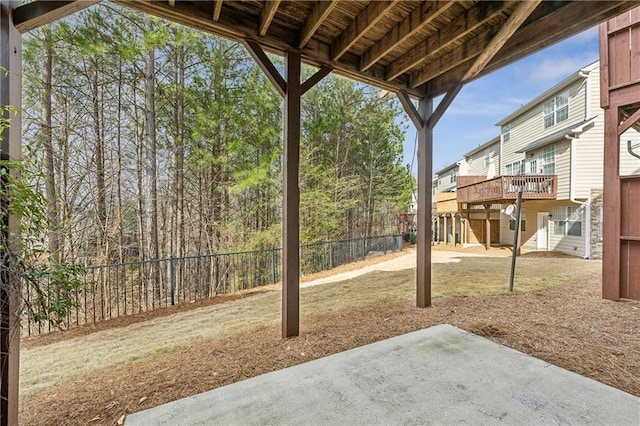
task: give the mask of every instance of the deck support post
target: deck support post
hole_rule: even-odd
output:
[[[282,259],[283,276],[282,283],[282,337],[285,338],[299,335],[299,277],[300,273],[299,250],[299,207],[300,203],[299,186],[299,171],[301,128],[301,89],[300,85],[301,67],[301,61],[299,52],[287,52],[285,56],[285,79],[287,83],[287,88],[284,100],[284,137],[283,160],[283,211],[282,240],[283,244]]]
[[[490,250],[491,238],[491,205],[487,204],[485,206],[486,211],[485,228],[485,248],[486,250]]]
[[[6,268],[11,259],[0,252],[0,257],[3,267],[0,273],[0,306],[1,310],[0,333],[0,366],[1,370],[0,397],[0,425],[18,425],[20,332],[19,325],[20,280],[17,276],[8,272]],[[22,64],[21,35],[14,26],[12,9],[22,2],[16,1],[0,0],[0,65],[4,71],[0,72],[0,106],[5,107],[10,105],[16,109],[16,115],[5,110],[5,117],[10,120],[8,128],[4,129],[0,146],[0,155],[3,160],[19,160],[21,153],[21,97],[22,85],[21,80]],[[18,219],[10,216],[7,223],[6,218],[2,218],[3,232],[7,232],[7,224],[11,234],[18,231]],[[8,200],[0,200],[4,204]]]
[[[285,74],[283,78],[257,41],[246,39],[244,45],[284,100],[283,188],[282,251],[282,337],[286,338],[299,335],[299,299],[300,265],[299,211],[300,207],[299,174],[301,129],[301,97],[333,70],[329,66],[324,66],[305,81],[301,83],[301,56],[299,51],[286,51],[285,56]]]
[[[431,306],[431,234],[432,188],[433,167],[432,163],[433,149],[433,129],[435,122],[430,122],[433,106],[432,97],[426,96],[419,101],[418,113],[423,124],[418,130],[418,147],[417,152],[418,174],[417,197],[418,204],[417,213],[417,258],[416,281],[416,305],[421,308]],[[445,235],[447,231],[445,226]]]

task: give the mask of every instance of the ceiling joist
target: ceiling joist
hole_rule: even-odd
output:
[[[319,1],[314,7],[310,15],[306,20],[300,36],[299,48],[303,48],[337,4],[337,0],[333,0],[329,1]]]
[[[221,9],[222,11],[223,0],[214,0],[213,3],[213,8],[212,19],[215,23],[216,22],[220,19]]]
[[[25,33],[58,20],[100,2],[100,0],[70,1],[59,1],[36,1],[24,4],[15,8],[13,16],[13,21],[16,28],[20,33]]]
[[[348,27],[337,39],[331,46],[331,60],[336,61],[349,50],[348,49],[362,37],[381,20],[385,13],[391,9],[399,0],[393,0],[389,1],[374,1],[369,4],[362,13],[361,13],[352,21]]]
[[[405,54],[388,65],[387,70],[387,80],[392,80],[413,68],[420,66],[436,56],[445,48],[456,42],[461,38],[475,30],[497,15],[504,12],[505,8],[504,2],[479,2],[477,7],[467,10],[454,19],[445,29],[429,37],[423,42]]]
[[[420,3],[419,7],[415,10],[381,39],[364,53],[361,60],[361,69],[365,71],[399,45],[428,25],[445,11],[451,7],[453,3],[446,1],[430,1]]]
[[[463,78],[463,82],[467,81],[477,76],[524,22],[537,7],[542,0],[529,0],[520,2],[493,39],[489,43],[483,51],[476,59],[473,65],[468,69]]]
[[[260,17],[259,36],[265,36],[268,30],[280,4],[281,0],[268,0],[263,3],[265,4]]]

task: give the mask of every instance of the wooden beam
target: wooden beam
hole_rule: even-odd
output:
[[[481,2],[459,15],[449,24],[436,34],[429,37],[424,41],[404,55],[389,64],[387,68],[386,79],[391,81],[411,69],[421,65],[437,54],[443,49],[449,46],[487,22],[497,14],[502,13],[505,8],[504,2]]]
[[[619,126],[617,131],[617,135],[620,136],[621,135],[630,128],[637,123],[640,119],[640,109],[639,109],[635,112],[621,124]]]
[[[299,188],[299,175],[301,124],[301,63],[300,52],[287,52],[285,59],[285,76],[287,83],[287,89],[284,101],[284,137],[283,160],[283,208],[282,239],[283,243],[282,254],[282,337],[285,338],[299,335],[299,288],[300,276],[299,253],[299,207],[300,203]]]
[[[25,33],[32,30],[60,19],[93,5],[100,3],[101,0],[78,0],[64,1],[54,0],[50,1],[36,0],[17,7],[14,11],[14,23],[17,30],[21,33]]]
[[[299,45],[298,46],[300,49],[304,47],[323,22],[338,3],[337,0],[332,0],[330,1],[320,1],[316,3],[311,13],[307,18],[301,32]]]
[[[417,87],[465,63],[481,54],[492,39],[497,29],[491,28],[481,34],[476,38],[451,50],[436,58],[426,66],[412,73],[410,83],[411,87]]]
[[[302,83],[301,88],[301,95],[303,95],[310,89],[318,83],[332,71],[332,68],[328,66],[324,66]]]
[[[427,2],[423,2],[407,17],[390,31],[379,41],[372,46],[362,55],[361,62],[361,70],[366,70],[386,55],[393,49],[426,26],[454,4],[454,2],[446,1],[431,1]]]
[[[175,7],[175,1],[177,0],[168,0],[169,6],[174,7]]]
[[[418,130],[423,128],[425,124],[419,112],[414,105],[411,100],[408,94],[404,91],[400,91],[396,93],[405,111],[415,126]]]
[[[260,16],[259,35],[262,36],[266,35],[269,27],[276,13],[281,0],[266,0]]]
[[[246,48],[252,57],[263,71],[269,80],[274,86],[280,95],[284,97],[286,96],[287,88],[287,83],[268,57],[260,45],[260,44],[255,41],[247,39],[243,42]]]
[[[340,34],[331,47],[331,60],[336,61],[355,43],[380,21],[387,11],[393,7],[398,0],[375,1],[370,2],[363,12],[358,15],[350,24],[344,32]]]
[[[418,168],[417,191],[418,206],[417,211],[417,242],[416,293],[416,305],[420,308],[431,306],[431,238],[432,186],[433,167],[432,163],[433,147],[433,129],[427,125],[418,130],[418,151],[417,158]],[[419,107],[420,117],[423,123],[428,123],[432,110],[432,100],[429,96],[420,100]]]
[[[609,49],[608,26],[608,22],[602,22],[599,27],[599,42],[600,72],[600,94],[601,108],[605,109],[610,106],[609,97],[609,89],[610,85],[609,74]]]
[[[541,10],[542,16],[536,11],[524,25],[520,28],[516,32],[490,62],[479,76],[483,75],[503,67],[517,60],[587,29],[591,28],[600,23],[608,17],[617,15],[638,5],[638,1],[628,2],[615,2],[611,1],[595,2],[571,1],[573,2],[541,2],[539,9],[552,8],[556,9]],[[543,33],[546,37],[539,37]]]
[[[212,19],[215,23],[216,22],[220,19],[220,16],[223,4],[223,0],[214,0],[213,3],[213,8]]]
[[[616,300],[620,298],[620,263],[621,199],[621,186],[619,174],[620,153],[619,138],[617,133],[619,118],[618,106],[614,103],[610,108],[604,109],[604,123],[605,129],[604,133],[603,208],[603,252],[602,273],[602,297],[611,300]]]
[[[20,340],[20,320],[19,315],[21,303],[21,280],[18,274],[11,274],[5,267],[14,260],[3,249],[1,254],[3,261],[3,268],[0,272],[0,280],[2,284],[0,291],[0,425],[18,425]],[[12,10],[22,2],[3,0],[0,3],[0,66],[3,70],[0,74],[0,104],[4,107],[10,105],[16,109],[17,115],[6,111],[4,118],[9,120],[9,126],[3,130],[0,145],[0,156],[2,160],[19,161],[21,156],[22,62],[22,37],[14,24]],[[19,218],[14,216],[0,218],[4,236],[19,235]],[[1,199],[2,206],[11,200]],[[16,243],[13,237],[9,243]]]
[[[477,76],[517,30],[537,7],[542,0],[527,0],[519,3],[507,20],[501,27],[496,35],[467,71],[463,78],[463,82],[467,81]]]
[[[460,83],[448,91],[444,97],[440,102],[435,110],[431,115],[429,119],[428,126],[434,128],[439,120],[441,118],[453,101],[462,88],[464,84]]]

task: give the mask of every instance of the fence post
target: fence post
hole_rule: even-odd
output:
[[[386,256],[387,250],[387,246],[386,237],[382,237],[383,239],[383,252]]]
[[[366,256],[366,240],[364,236],[361,238],[362,242],[362,259],[365,260]]]
[[[272,283],[276,283],[276,262],[275,249],[273,246],[271,249],[271,273]]]
[[[328,255],[329,265],[329,270],[332,270],[333,268],[333,251],[332,242],[330,239],[328,242],[329,251]]]
[[[174,257],[171,255],[169,259],[170,273],[170,288],[171,306],[175,305],[175,268]]]

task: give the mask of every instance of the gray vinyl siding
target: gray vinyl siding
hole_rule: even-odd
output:
[[[589,107],[585,118],[595,117],[593,126],[589,127],[575,140],[574,179],[574,197],[577,199],[588,199],[591,189],[597,188],[601,189],[603,184],[603,159],[604,137],[604,112],[600,107],[600,78],[599,67],[597,67],[589,73],[589,77],[587,81],[586,91],[588,96]]]
[[[586,85],[584,79],[580,79],[569,86],[554,93],[511,121],[510,140],[501,144],[501,174],[506,174],[505,166],[519,160],[525,160],[525,154],[516,152],[532,142],[557,131],[572,124],[576,124],[585,120],[585,107]],[[568,92],[568,119],[544,129],[544,116],[543,111],[544,103],[565,92]]]
[[[578,207],[582,205],[566,201],[526,201],[526,207],[523,207],[523,213],[526,217],[526,229],[523,233],[521,239],[523,247],[533,250],[537,250],[537,220],[538,212],[547,212],[552,215],[555,207],[565,206]],[[549,251],[555,251],[576,256],[584,257],[585,253],[585,237],[586,229],[584,208],[581,209],[582,221],[582,236],[576,236],[555,235],[553,218],[549,221],[548,248]],[[509,229],[509,217],[503,214],[500,221],[501,230],[501,244],[512,245],[514,236],[513,231]]]
[[[485,164],[485,150],[483,150],[467,157],[466,161],[468,166],[467,170],[465,174],[475,176],[487,176],[488,168]],[[500,146],[499,141],[486,148],[491,153],[490,164],[493,163],[496,177],[500,173],[499,166],[499,155]]]

